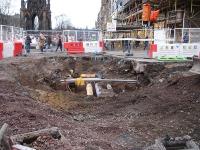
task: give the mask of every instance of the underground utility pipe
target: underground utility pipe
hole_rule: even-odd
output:
[[[134,84],[137,83],[137,80],[130,80],[116,79],[107,79],[93,78],[82,78],[84,81],[89,82],[125,82]],[[77,77],[76,79],[71,79],[59,80],[62,82],[73,83],[77,81]]]

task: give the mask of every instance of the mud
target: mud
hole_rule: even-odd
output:
[[[1,72],[0,85],[0,122],[9,124],[8,136],[35,131],[50,127],[58,127],[63,133],[66,139],[62,146],[55,148],[59,150],[68,149],[99,149],[112,150],[141,149],[153,143],[155,139],[168,135],[176,137],[180,137],[186,135],[193,137],[195,141],[200,142],[200,131],[199,127],[200,119],[200,92],[200,76],[189,74],[188,71],[191,67],[191,63],[142,63],[145,69],[136,70],[137,62],[106,57],[108,58],[93,60],[89,58],[47,57],[31,57],[6,60],[0,63]],[[116,83],[112,85],[115,93],[115,97],[100,98],[94,97],[87,97],[84,91],[75,93],[67,90],[65,85],[59,83],[60,79],[67,78],[70,74],[70,70],[74,70],[76,74],[87,73],[97,73],[106,78],[137,79],[140,83],[136,84]]]

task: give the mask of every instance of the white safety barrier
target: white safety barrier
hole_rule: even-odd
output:
[[[195,55],[199,55],[200,49],[200,44],[198,43],[196,44],[184,44],[180,45],[182,46],[180,50],[180,54],[181,53],[183,57],[193,57]]]
[[[64,43],[64,47],[66,50],[68,54],[77,54],[92,53],[96,54],[97,53],[102,53],[104,45],[102,40],[101,33],[99,30],[64,30],[63,33],[63,38],[65,42]]]
[[[18,56],[22,54],[23,40],[23,30],[24,29],[11,26],[0,25],[0,55],[0,59],[11,57],[13,57]]]
[[[153,58],[160,57],[177,57],[175,56],[182,57],[193,57],[195,55],[199,55],[200,51],[200,45],[199,43],[193,44],[195,43],[191,44],[183,43],[184,44],[180,43],[182,44],[178,43],[180,44],[159,44],[158,43],[156,52],[153,52],[153,56],[152,56]]]
[[[175,44],[162,44],[164,45],[159,45],[158,44],[157,49],[158,47],[156,55],[159,57],[162,56],[167,56],[172,57],[180,55],[179,54],[179,49],[180,47]],[[155,57],[155,54],[154,55]]]
[[[7,42],[3,43],[3,58],[14,57],[14,47],[13,43],[9,41],[10,42]]]
[[[101,53],[103,51],[103,47],[101,46],[100,42],[96,41],[93,41],[89,42],[83,42],[83,46],[85,51],[83,52],[88,53]]]

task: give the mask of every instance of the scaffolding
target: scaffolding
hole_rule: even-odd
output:
[[[160,14],[158,19],[156,23],[154,23],[154,27],[159,28],[199,28],[200,26],[200,1],[198,0],[160,0],[156,1],[140,0],[130,0],[118,11],[116,21],[117,19],[117,29],[120,30],[130,30],[135,29],[144,28],[142,21],[142,15],[143,11],[142,10],[143,4],[147,2],[151,4],[153,10],[160,10]],[[151,23],[152,26],[149,26],[153,28]]]

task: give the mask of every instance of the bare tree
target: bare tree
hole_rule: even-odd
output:
[[[65,14],[61,14],[61,15],[55,17],[56,25],[55,29],[57,30],[72,29],[73,27],[70,21],[70,20]]]
[[[15,5],[14,7],[13,5],[15,1],[16,0],[0,0],[0,24],[7,25],[16,26],[20,26],[20,18],[19,14],[14,13],[15,9]]]
[[[0,24],[7,24],[8,18],[9,18],[8,15],[10,14],[10,10],[11,0],[0,0]]]
[[[10,11],[11,3],[12,0],[0,0],[0,14],[6,15],[10,15]]]

